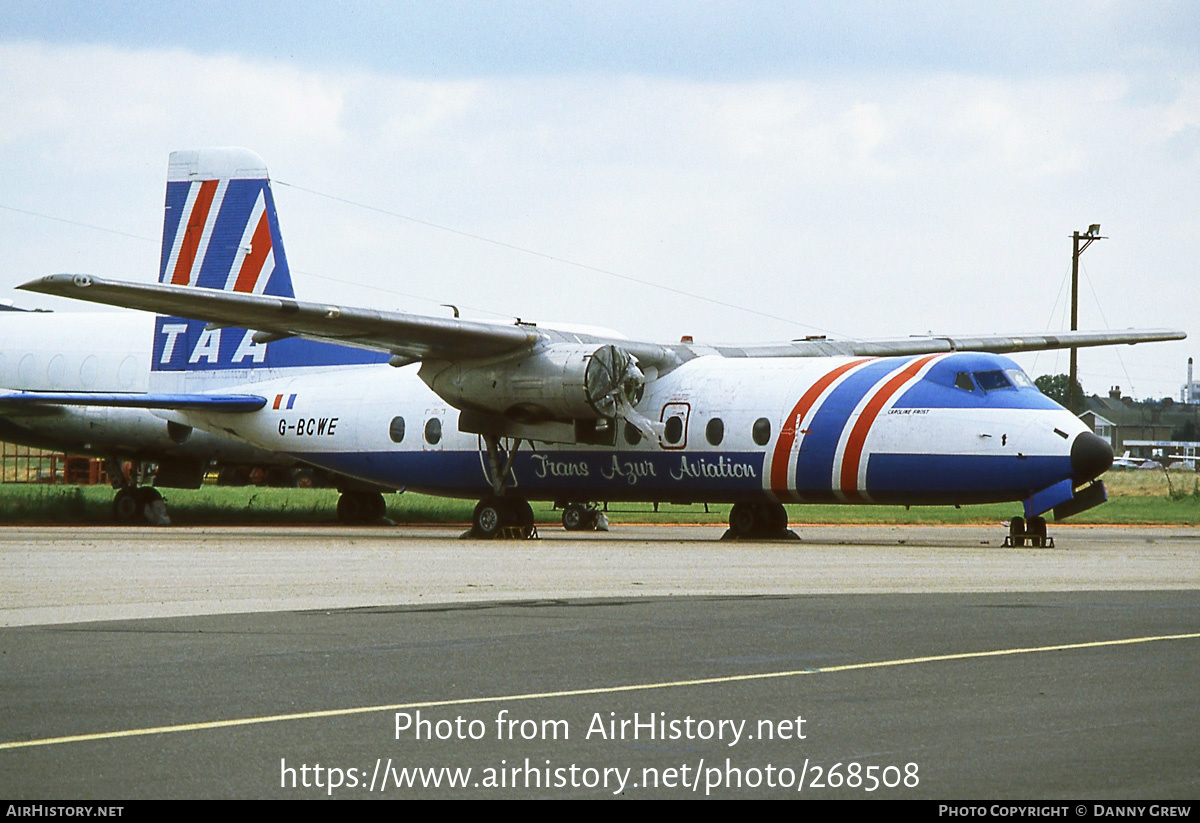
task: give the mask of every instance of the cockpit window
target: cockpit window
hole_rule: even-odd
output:
[[[974,373],[974,378],[981,388],[986,392],[1002,389],[1013,388],[1013,384],[1003,370],[993,370],[991,371],[982,371]]]
[[[1010,369],[1005,372],[1014,385],[1019,388],[1036,388],[1035,384],[1023,370],[1019,369]]]
[[[963,390],[970,392],[974,392],[974,384],[968,372],[959,372],[955,380],[955,386]]]

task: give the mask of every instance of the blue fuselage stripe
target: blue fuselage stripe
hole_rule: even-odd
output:
[[[558,451],[545,454],[518,453],[512,472],[517,481],[511,493],[532,499],[563,500],[648,500],[709,502],[765,499],[761,478],[765,453],[745,452],[689,454],[606,451]],[[879,503],[925,505],[1018,500],[1070,473],[1069,458],[886,454],[875,454],[868,465],[867,482],[872,499]],[[301,453],[296,456],[332,470],[391,486],[454,496],[477,497],[489,492],[479,451]],[[813,488],[800,496],[804,502],[835,502],[828,481],[823,489]]]
[[[803,436],[797,462],[796,477],[796,489],[800,494],[829,492],[831,488],[833,467],[838,443],[853,411],[871,389],[890,372],[906,363],[911,358],[888,358],[864,366],[851,374],[829,394],[817,411]]]

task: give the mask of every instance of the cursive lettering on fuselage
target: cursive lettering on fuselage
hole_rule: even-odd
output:
[[[722,456],[713,461],[703,457],[693,458],[690,462],[687,454],[681,454],[679,467],[671,470],[671,476],[676,480],[682,480],[686,478],[753,478],[758,476],[754,466],[748,463],[731,461]]]
[[[538,478],[557,477],[587,477],[591,475],[586,460],[572,461],[557,460],[548,455],[542,454],[532,454],[535,474]]]
[[[614,454],[610,466],[601,469],[601,474],[608,480],[613,480],[618,477],[623,478],[629,485],[635,485],[642,477],[657,477],[655,467],[652,461],[648,459],[636,460],[623,460],[618,456]]]

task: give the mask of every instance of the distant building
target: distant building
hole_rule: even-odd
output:
[[[1170,397],[1159,401],[1137,402],[1130,397],[1121,395],[1120,387],[1112,387],[1107,397],[1092,395],[1086,399],[1086,410],[1079,416],[1097,435],[1107,440],[1118,456],[1128,450],[1132,451],[1130,441],[1154,442],[1158,443],[1195,441],[1200,439],[1200,405],[1177,403]]]
[[[1187,370],[1187,381],[1181,390],[1180,399],[1183,404],[1200,404],[1200,381],[1194,380],[1193,369],[1193,358],[1188,357]]]

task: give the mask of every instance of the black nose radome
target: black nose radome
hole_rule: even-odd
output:
[[[1113,463],[1114,453],[1108,441],[1090,432],[1083,432],[1077,436],[1071,447],[1070,455],[1073,477],[1076,483],[1082,483],[1092,480],[1109,469]]]

